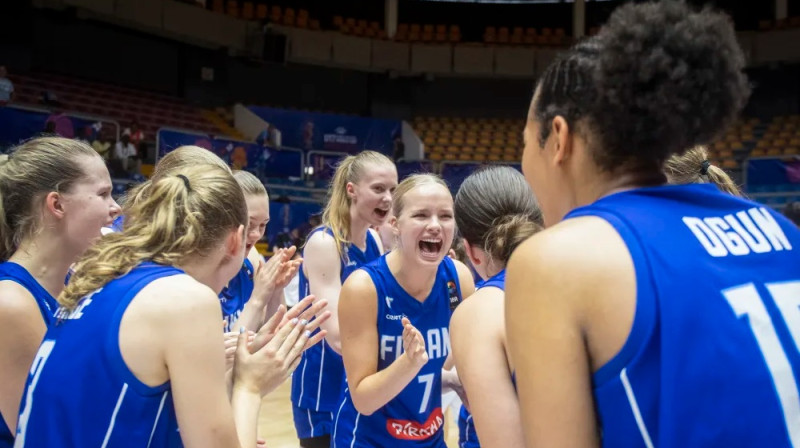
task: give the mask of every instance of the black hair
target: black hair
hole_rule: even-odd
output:
[[[602,170],[613,171],[622,166],[646,166],[659,168],[669,156],[712,140],[733,122],[748,98],[749,87],[743,70],[745,63],[729,17],[708,8],[696,12],[682,1],[666,0],[658,3],[628,4],[616,9],[598,35],[578,44],[548,67],[539,82],[532,114],[541,124],[540,140],[545,141],[549,135],[553,117],[563,116],[574,132],[585,132],[595,161]]]

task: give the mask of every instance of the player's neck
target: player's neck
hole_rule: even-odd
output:
[[[386,261],[392,274],[400,286],[410,295],[421,302],[426,299],[433,287],[438,269],[438,265],[420,265],[415,263],[411,263],[402,259],[402,252],[399,250],[394,250],[387,255]]]
[[[350,234],[349,237],[350,242],[362,251],[366,250],[367,240],[366,238],[369,227],[369,223],[359,218],[354,210],[351,214]]]
[[[58,296],[64,287],[66,276],[72,263],[76,261],[80,254],[69,253],[64,250],[58,250],[58,248],[65,248],[66,244],[60,244],[57,238],[49,238],[42,232],[37,237],[23,240],[18,248],[9,260],[22,266],[35,278],[38,283],[54,297]]]
[[[666,183],[666,177],[660,171],[656,172],[643,172],[630,172],[608,173],[599,174],[591,179],[587,179],[579,184],[575,191],[575,197],[576,207],[590,204],[603,197],[616,193],[637,188],[644,187],[661,185]]]
[[[231,280],[220,277],[220,263],[209,260],[209,257],[192,257],[192,259],[174,266],[182,270],[196,280],[212,289],[216,294],[220,294],[222,290],[228,283]]]

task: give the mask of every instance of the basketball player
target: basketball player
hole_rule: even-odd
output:
[[[241,270],[223,290],[220,296],[223,310],[223,317],[227,323],[226,331],[242,327],[254,331],[261,327],[268,317],[272,315],[283,301],[283,289],[288,283],[297,271],[302,260],[291,260],[297,248],[293,246],[286,249],[278,249],[268,262],[264,262],[254,245],[264,236],[269,218],[269,198],[262,182],[251,173],[239,170],[232,174],[242,188],[248,208],[249,223],[247,229],[245,249],[248,255]]]
[[[399,184],[394,195],[393,207],[395,216],[392,220],[397,242],[396,249],[352,274],[343,287],[340,298],[340,321],[343,355],[348,386],[336,418],[333,447],[445,447],[443,432],[444,417],[441,406],[443,368],[450,351],[449,324],[452,310],[461,300],[474,292],[472,277],[466,266],[447,257],[455,229],[452,196],[443,181],[434,174],[411,175]]]
[[[262,397],[282,382],[296,365],[305,346],[319,340],[324,332],[310,339],[310,332],[329,315],[323,312],[313,323],[307,321],[326,304],[323,299],[299,317],[299,310],[310,304],[310,297],[285,326],[277,327],[286,314],[282,307],[248,347],[246,332],[240,335],[231,401],[225,391],[223,345],[219,333],[219,291],[240,268],[244,258],[244,230],[248,220],[246,203],[240,187],[228,171],[202,164],[162,178],[149,185],[149,194],[126,211],[125,231],[110,234],[86,252],[67,288],[59,295],[58,323],[49,329],[33,363],[21,407],[15,446],[173,446],[179,443],[189,446],[255,446],[258,413]]]
[[[516,250],[508,266],[506,316],[509,350],[515,371],[526,446],[693,447],[800,447],[798,383],[800,368],[800,231],[772,209],[719,191],[713,184],[664,185],[663,163],[672,155],[713,140],[733,122],[748,97],[748,83],[742,71],[745,62],[729,18],[708,8],[698,12],[679,1],[652,3],[630,3],[618,8],[597,36],[566,53],[544,72],[535,90],[524,135],[523,171],[542,207],[546,230],[536,234]]]
[[[704,146],[698,145],[683,154],[676,154],[670,157],[665,164],[664,168],[664,172],[667,177],[667,181],[671,184],[710,183],[715,185],[722,191],[737,196],[743,196],[740,189],[725,171],[709,162],[708,157],[708,151]]]
[[[57,304],[55,298],[61,291],[70,265],[101,235],[100,229],[111,222],[120,209],[111,196],[112,184],[104,161],[91,147],[78,141],[55,137],[31,139],[17,148],[8,159],[0,161],[0,241],[0,321],[0,381],[0,447],[11,447],[23,390],[28,371],[47,328],[53,324]]]
[[[301,296],[311,294],[328,300],[334,316],[321,326],[329,332],[324,342],[304,353],[302,362],[292,377],[292,398],[295,427],[302,447],[329,447],[334,413],[338,408],[345,385],[337,314],[339,294],[344,280],[357,268],[379,257],[382,253],[381,240],[371,226],[380,226],[387,218],[391,208],[392,193],[397,185],[397,173],[393,162],[382,154],[372,151],[364,151],[356,155],[345,158],[339,165],[332,180],[330,197],[323,213],[321,226],[310,233],[304,251],[299,283]]]
[[[459,376],[467,393],[471,414],[462,406],[459,419],[459,448],[500,447],[524,447],[521,423],[519,419],[519,406],[513,382],[512,370],[508,361],[505,334],[504,301],[505,266],[515,248],[527,238],[543,228],[541,213],[522,174],[513,168],[496,166],[480,170],[467,177],[460,187],[454,202],[456,222],[463,237],[465,252],[483,281],[478,290],[455,311],[450,325],[454,358]]]

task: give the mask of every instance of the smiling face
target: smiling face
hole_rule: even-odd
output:
[[[452,196],[447,188],[439,183],[425,182],[411,188],[398,200],[402,200],[402,207],[398,216],[394,220],[394,232],[397,237],[398,247],[407,258],[412,258],[414,262],[425,265],[438,265],[447,254],[452,244],[455,229],[455,225]]]
[[[351,182],[347,183],[347,193],[351,201],[351,215],[355,215],[360,220],[367,223],[371,226],[378,227],[387,221],[392,203],[392,195],[397,185],[397,171],[393,164],[383,164],[371,163],[366,166],[360,180],[355,183]]]
[[[246,239],[245,254],[248,254],[252,248],[264,235],[266,231],[267,225],[270,219],[269,206],[269,201],[267,196],[262,194],[256,195],[246,195],[245,199],[247,203],[249,224],[247,228]]]

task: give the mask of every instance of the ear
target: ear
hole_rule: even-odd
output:
[[[477,249],[470,245],[466,239],[462,239],[465,249],[466,255],[467,253],[468,258],[473,265],[474,266],[478,266],[481,264],[481,260],[477,256]]]
[[[552,126],[551,133],[554,138],[554,144],[555,144],[553,161],[557,164],[563,163],[571,156],[572,148],[571,143],[573,135],[572,134],[572,130],[566,120],[561,116],[556,116],[553,120],[551,126]]]
[[[58,219],[63,219],[65,214],[64,203],[63,199],[59,193],[51,191],[46,195],[45,200],[45,206],[47,211]]]
[[[225,244],[225,255],[229,257],[237,256],[241,251],[243,253],[246,228],[241,224],[236,230],[230,233],[226,239]]]
[[[388,222],[392,229],[392,232],[395,237],[399,236],[399,231],[398,222],[397,218],[393,215],[392,216]]]
[[[352,200],[354,198],[355,194],[355,187],[353,183],[349,181],[346,185],[346,193],[348,197]]]

